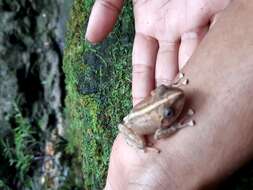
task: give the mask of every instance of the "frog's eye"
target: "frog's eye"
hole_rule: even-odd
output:
[[[170,117],[174,116],[174,109],[170,107],[168,107],[164,109],[164,117],[167,118],[172,118]]]

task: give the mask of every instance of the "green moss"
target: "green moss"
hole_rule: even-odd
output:
[[[85,27],[93,1],[89,0],[75,0],[73,6],[68,28],[64,62],[64,71],[66,75],[66,86],[67,90],[66,105],[66,114],[68,118],[69,125],[67,133],[67,137],[70,142],[66,150],[71,153],[77,153],[79,160],[82,165],[85,184],[85,189],[100,189],[104,186],[110,151],[114,139],[117,133],[116,126],[131,107],[130,69],[133,32],[134,34],[132,12],[130,2],[127,2],[125,7],[115,29],[103,43],[95,46],[85,42]]]

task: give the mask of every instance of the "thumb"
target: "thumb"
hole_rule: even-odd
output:
[[[114,25],[121,10],[123,5],[123,0],[96,0],[96,1],[92,9],[91,15],[90,16],[88,25],[86,33],[86,39],[91,42],[93,43],[97,43],[102,41],[112,30]]]

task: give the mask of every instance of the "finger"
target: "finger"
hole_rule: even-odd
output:
[[[173,42],[171,42],[159,41],[159,49],[157,57],[156,68],[156,86],[158,86],[162,84],[169,85],[170,85],[173,79],[176,75],[178,71],[178,50],[179,44],[177,41]]]
[[[134,42],[133,53],[133,59],[132,84],[132,88],[133,104],[135,105],[149,95],[151,91],[154,87],[154,73],[156,57],[157,55],[158,45],[157,41],[153,38],[139,33],[136,33]]]
[[[184,33],[181,37],[181,42],[179,50],[179,69],[182,69],[190,58],[207,32],[208,32],[208,26],[203,27],[195,31],[192,31]]]
[[[88,25],[86,33],[86,39],[92,43],[96,43],[101,41],[111,32],[119,14],[122,8],[123,4],[123,0],[96,0],[96,1],[92,9],[91,15],[90,16]]]

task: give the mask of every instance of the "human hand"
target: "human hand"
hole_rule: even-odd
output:
[[[133,104],[137,103],[150,94],[151,90],[161,84],[170,84],[177,73],[185,64],[209,29],[211,22],[216,14],[227,6],[231,0],[133,0],[135,23],[135,27],[136,33],[134,42],[132,62],[133,62],[133,71],[132,88]],[[100,42],[111,32],[123,5],[123,0],[97,0],[93,7],[86,33],[86,39],[94,43]]]
[[[195,110],[194,120],[196,121],[196,126],[183,129],[169,138],[155,142],[154,146],[162,151],[160,154],[150,151],[144,153],[127,145],[120,133],[114,143],[111,155],[107,181],[106,190],[131,189],[159,190],[172,189],[188,190],[215,189],[209,185],[216,186],[221,180],[230,175],[243,164],[253,158],[253,143],[252,126],[253,120],[252,116],[253,108],[252,96],[253,92],[252,86],[253,82],[252,69],[253,51],[252,47],[253,39],[252,35],[253,31],[252,17],[253,7],[253,1],[249,0],[239,0],[233,2],[220,18],[217,23],[203,41],[187,66],[183,69],[190,81],[189,85],[183,87],[185,93],[187,98],[187,105]]]

